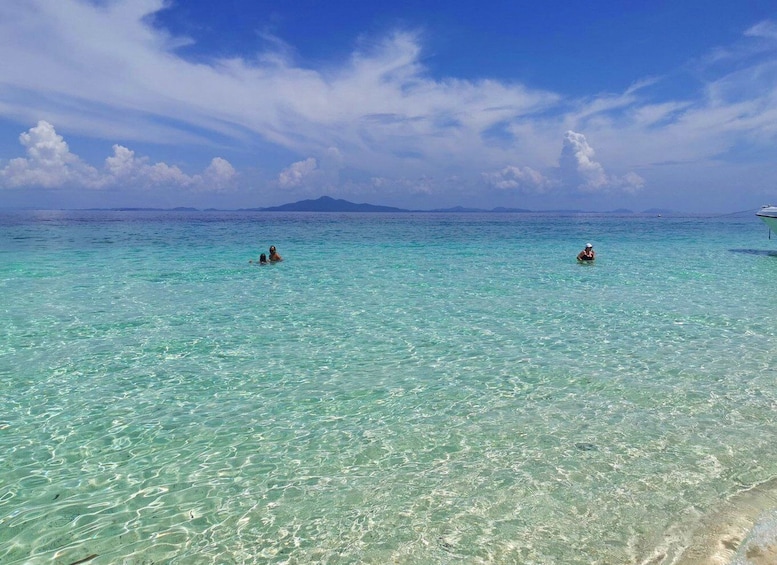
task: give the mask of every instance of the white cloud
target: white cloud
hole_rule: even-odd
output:
[[[280,173],[278,180],[279,185],[284,188],[294,188],[302,186],[305,182],[309,181],[318,170],[318,165],[316,159],[312,158],[294,163]]]
[[[584,135],[570,130],[565,133],[560,162],[560,167],[565,184],[571,185],[584,191],[594,191],[604,188],[607,184],[607,178],[602,165],[593,160],[595,151],[588,143]]]
[[[197,190],[219,190],[228,186],[236,174],[231,164],[222,158],[214,158],[209,166],[202,174],[188,175],[176,166],[160,162],[150,165],[146,157],[135,157],[135,152],[121,145],[113,145],[113,155],[105,159],[104,168],[99,170],[85,163],[76,155],[71,152],[63,137],[57,134],[53,126],[45,121],[41,121],[34,127],[20,135],[20,143],[27,148],[27,158],[21,157],[10,160],[7,166],[0,170],[0,185],[11,188],[24,187],[49,188],[76,187],[92,188],[125,187],[140,189],[159,187],[186,188]]]
[[[176,166],[171,166],[165,163],[157,163],[150,166],[144,166],[142,169],[142,177],[148,180],[153,185],[168,185],[189,186],[194,182],[194,178],[188,176],[184,173]]]
[[[562,187],[569,191],[586,193],[620,191],[633,194],[645,185],[644,179],[634,172],[629,172],[620,177],[608,174],[601,163],[595,160],[595,152],[583,134],[569,130],[565,133],[558,168],[550,167],[546,175],[530,167],[510,165],[496,171],[481,174],[484,182],[498,190],[540,194]]]
[[[212,159],[211,163],[205,171],[203,175],[203,180],[209,190],[219,190],[227,188],[233,181],[236,178],[237,174],[233,166],[226,160],[220,157],[216,157]]]
[[[486,183],[500,190],[506,190],[542,193],[549,189],[553,183],[537,171],[529,167],[507,166],[500,170],[488,173],[483,173],[482,176]]]
[[[421,62],[422,48],[418,34],[403,32],[394,33],[367,49],[358,50],[339,66],[322,71],[296,66],[282,46],[280,53],[261,53],[252,60],[238,58],[193,62],[180,57],[174,49],[187,39],[172,37],[152,25],[150,16],[164,7],[163,0],[116,0],[98,5],[77,0],[31,1],[22,3],[0,3],[0,47],[6,62],[0,81],[8,95],[0,110],[4,115],[32,119],[50,115],[70,130],[99,136],[168,143],[204,142],[213,134],[243,141],[249,134],[323,162],[330,147],[338,147],[343,167],[359,168],[380,176],[392,174],[399,168],[411,175],[427,174],[427,168],[463,167],[489,158],[479,134],[496,124],[551,107],[561,98],[554,93],[491,80],[431,79]]]
[[[185,59],[177,49],[192,40],[173,36],[154,24],[153,15],[165,7],[165,0],[112,0],[108,2],[32,0],[0,3],[0,48],[4,63],[0,72],[0,117],[36,123],[41,117],[72,133],[104,139],[169,144],[228,144],[258,152],[265,142],[305,158],[279,173],[272,187],[327,187],[358,180],[375,191],[368,178],[384,178],[386,190],[436,193],[484,180],[504,191],[551,192],[560,177],[577,191],[635,191],[646,182],[631,169],[650,179],[652,165],[668,162],[720,164],[720,156],[733,148],[754,146],[754,154],[766,154],[777,136],[777,67],[774,55],[777,24],[769,19],[748,28],[738,45],[726,46],[726,58],[713,61],[698,57],[707,67],[693,76],[700,88],[678,92],[670,81],[688,69],[667,69],[664,77],[628,77],[634,83],[623,90],[574,99],[511,81],[434,77],[425,66],[421,35],[402,31],[392,33],[321,69],[295,64],[292,47],[276,39],[274,49],[246,57]],[[97,187],[133,182],[140,186],[170,185],[191,190],[222,190],[237,183],[240,175],[217,160],[201,174],[190,175],[173,164],[153,163],[120,145],[99,170],[71,154],[63,140],[43,153],[9,161],[0,179],[3,186],[56,186],[66,183]],[[558,163],[558,141],[568,129],[596,140],[596,155],[584,137],[566,140]],[[463,179],[457,186],[429,179]]]
[[[635,192],[644,186],[645,182],[637,173],[630,172],[622,177],[608,175],[601,164],[594,159],[595,151],[589,144],[585,135],[570,130],[565,133],[562,150],[559,162],[562,182],[566,187],[586,193],[601,192],[619,189],[629,192]]]
[[[777,22],[769,20],[765,20],[749,28],[745,33],[746,36],[766,38],[769,39],[777,39]]]
[[[643,188],[646,184],[645,179],[633,172],[628,172],[623,177],[617,178],[616,177],[615,186],[629,193],[635,193]]]
[[[6,167],[0,171],[0,178],[6,186],[17,187],[34,185],[45,188],[54,188],[65,184],[76,183],[91,187],[99,183],[97,170],[84,163],[75,155],[70,152],[68,145],[61,136],[57,134],[52,125],[44,121],[40,121],[37,126],[19,136],[20,143],[26,148],[27,156],[12,159]]]
[[[134,174],[134,170],[136,166],[134,152],[125,147],[118,145],[113,145],[114,155],[105,159],[105,169],[114,179],[123,178],[129,178]]]

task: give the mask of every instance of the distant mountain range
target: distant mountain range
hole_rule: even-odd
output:
[[[362,203],[355,203],[341,199],[337,199],[327,196],[323,196],[316,199],[309,199],[273,207],[245,208],[239,209],[239,211],[284,212],[349,212],[372,213],[408,213],[412,212],[435,213],[574,213],[595,213],[590,211],[575,209],[545,210],[540,211],[518,208],[497,207],[490,209],[485,209],[455,206],[457,207],[426,210],[416,210]],[[116,211],[152,211],[156,210],[179,211],[201,211],[195,208],[179,207],[170,209],[150,208],[110,208]],[[673,214],[672,210],[658,209],[650,209],[642,212],[642,214]],[[625,209],[617,209],[603,213],[614,214],[633,214],[633,210]],[[227,211],[219,209],[209,208],[204,211]]]

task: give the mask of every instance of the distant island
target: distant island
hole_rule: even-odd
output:
[[[366,203],[355,203],[341,199],[337,199],[327,196],[322,196],[316,199],[309,199],[272,207],[253,208],[241,209],[241,211],[286,212],[357,212],[368,213],[372,212],[395,213],[521,213],[538,213],[530,209],[498,207],[490,209],[483,209],[458,206],[449,208],[423,210],[374,205]],[[542,212],[559,213],[587,213],[582,210],[551,210]],[[634,213],[629,210],[618,210],[611,213]]]
[[[362,203],[358,204],[341,199],[335,199],[328,196],[323,196],[315,200],[311,199],[296,202],[273,207],[253,208],[245,209],[249,211],[280,212],[372,212],[395,213],[410,212],[410,210],[400,208]]]
[[[241,208],[233,211],[268,212],[328,212],[345,213],[349,212],[366,213],[502,213],[585,214],[597,213],[610,214],[636,214],[631,209],[618,209],[604,212],[576,209],[534,210],[519,208],[497,207],[490,209],[484,209],[458,206],[449,208],[431,209],[427,210],[409,209],[365,203],[355,203],[342,199],[337,199],[327,196],[322,196],[316,199],[308,199],[282,205],[269,207]],[[208,208],[204,210],[188,207],[165,208],[122,207],[118,208],[102,208],[98,210],[123,211],[170,211],[187,212],[232,211],[225,209]],[[649,209],[640,214],[675,214],[673,210],[657,209]]]
[[[87,208],[86,211],[122,211],[137,212],[160,211],[190,212],[196,212],[201,211],[200,209],[191,207],[159,208],[149,207],[113,207],[111,208]]]

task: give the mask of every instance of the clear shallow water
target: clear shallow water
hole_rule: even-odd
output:
[[[741,492],[760,487],[768,510],[777,464],[777,372],[774,367],[777,245],[754,215],[710,218],[512,215],[444,215],[92,212],[15,212],[0,216],[0,563],[70,563],[96,555],[90,563],[679,563],[700,532],[737,515]],[[275,243],[285,262],[261,267],[247,263]],[[573,258],[589,239],[599,253],[596,265],[578,265]]]

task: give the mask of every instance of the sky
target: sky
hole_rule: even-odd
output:
[[[384,3],[344,0],[3,0],[0,4],[0,208],[188,207],[229,209],[273,206],[321,196],[413,209],[514,207],[535,210],[579,209],[592,211],[665,209],[684,212],[731,213],[777,202],[777,3],[773,0],[528,1],[400,0]]]

